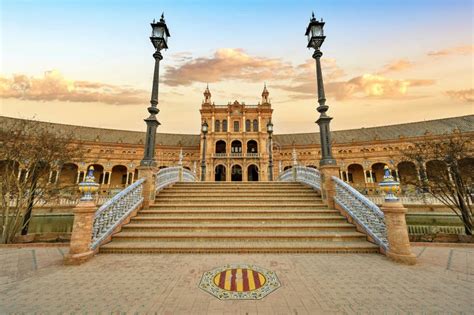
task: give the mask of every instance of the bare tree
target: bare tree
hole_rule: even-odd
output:
[[[27,234],[33,207],[39,203],[55,203],[60,197],[64,198],[66,192],[71,192],[73,187],[69,187],[55,183],[56,175],[60,171],[63,164],[72,161],[81,155],[81,148],[79,144],[72,141],[72,135],[67,135],[51,128],[46,124],[30,120],[12,120],[0,126],[0,239],[0,243],[12,243],[20,231],[23,235]]]
[[[418,190],[431,195],[452,210],[463,221],[466,235],[472,235],[473,229],[473,220],[472,197],[474,181],[474,168],[473,145],[472,138],[454,134],[452,135],[447,135],[441,139],[432,139],[428,138],[415,142],[402,152],[404,159],[415,163],[419,170],[419,177],[410,179],[408,183],[415,186]]]

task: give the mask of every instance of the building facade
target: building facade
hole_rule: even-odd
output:
[[[447,134],[462,134],[469,137],[474,137],[474,115],[378,127],[336,131],[332,131],[333,154],[340,169],[340,177],[364,193],[369,194],[378,194],[378,184],[383,178],[383,169],[386,164],[400,182],[406,193],[410,193],[409,188],[403,185],[410,177],[419,176],[421,170],[414,163],[403,161],[401,151],[421,139],[443,137]],[[243,102],[236,101],[223,105],[215,105],[208,87],[204,92],[204,99],[201,105],[201,122],[207,122],[209,126],[205,156],[207,181],[268,181],[269,149],[269,137],[267,131],[267,123],[271,120],[273,111],[269,97],[269,92],[265,86],[261,96],[261,101],[254,105],[248,105]],[[101,192],[105,193],[111,190],[123,188],[137,179],[137,169],[143,156],[145,133],[140,132],[86,127],[47,123],[41,123],[54,131],[74,134],[74,139],[83,145],[85,152],[82,159],[59,166],[51,171],[50,178],[51,182],[61,184],[74,184],[83,180],[89,167],[94,165],[96,181],[101,185]],[[273,136],[273,177],[277,178],[280,173],[296,164],[318,168],[320,157],[319,133],[300,133],[298,134],[277,134]],[[157,133],[156,142],[156,159],[158,168],[177,166],[181,151],[183,158],[183,167],[195,172],[199,179],[204,137],[200,134],[173,134]],[[1,125],[5,127],[17,120],[13,118],[0,117]],[[438,161],[429,161],[422,166],[429,178],[431,167]],[[469,163],[474,163],[474,159],[470,159]]]

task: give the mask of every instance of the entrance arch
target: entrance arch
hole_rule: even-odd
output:
[[[259,171],[257,166],[252,164],[253,165],[249,165],[247,171],[247,180],[250,181],[259,181]]]
[[[231,169],[231,181],[242,181],[242,167],[239,165],[233,165]]]
[[[217,165],[215,168],[215,181],[226,181],[226,167],[223,165]]]

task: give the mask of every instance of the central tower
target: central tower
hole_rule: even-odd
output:
[[[216,105],[212,100],[212,94],[207,86],[204,92],[204,99],[201,106],[201,123],[207,122],[209,128],[206,139],[207,143],[206,152],[202,152],[204,147],[203,143],[204,139],[202,132],[201,137],[200,156],[205,156],[206,170],[206,181],[263,181],[268,179],[267,173],[269,160],[269,139],[266,127],[272,116],[272,110],[269,97],[269,93],[265,84],[259,104],[248,105],[236,100],[225,105]]]

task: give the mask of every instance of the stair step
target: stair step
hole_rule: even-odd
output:
[[[330,221],[335,222],[343,222],[347,219],[341,216],[327,216],[316,216],[300,217],[282,216],[261,218],[257,217],[233,217],[229,218],[199,217],[167,217],[142,217],[138,216],[131,219],[131,222],[136,223],[160,223],[164,224],[184,222],[194,222],[195,224],[208,223],[218,223],[237,222],[241,221],[246,222],[256,222],[260,224],[266,224],[270,222],[280,222],[284,223],[293,222],[326,222]]]
[[[287,242],[257,242],[236,241],[232,242],[224,242],[217,244],[213,242],[203,242],[198,244],[185,242],[162,242],[158,244],[151,242],[112,242],[100,247],[100,253],[276,253],[309,253],[313,252],[326,253],[374,253],[379,252],[379,248],[374,244],[367,242],[333,242],[315,241],[307,242],[303,241]]]
[[[196,224],[185,222],[179,222],[181,223],[169,224],[143,223],[130,223],[124,226],[122,230],[125,231],[213,231],[217,232],[236,231],[242,231],[246,230],[251,231],[328,231],[337,231],[350,230],[355,231],[354,225],[344,222],[334,222],[330,223],[326,222],[296,223],[287,223],[273,222],[270,224],[266,224],[243,222],[237,224],[232,222],[225,224],[216,224],[202,223],[198,225]]]
[[[282,201],[294,203],[302,202],[315,203],[322,203],[322,199],[318,197],[314,196],[300,196],[294,197],[284,196],[260,196],[252,197],[244,196],[246,197],[226,196],[220,196],[217,198],[201,195],[203,196],[186,196],[184,200],[183,197],[167,196],[158,195],[155,200],[155,203],[168,202],[204,202],[208,203],[225,201],[226,202],[244,203],[245,202],[275,202],[275,199],[280,199],[277,201]]]
[[[205,217],[212,216],[224,216],[228,217],[243,216],[252,216],[259,217],[284,215],[299,216],[311,215],[315,216],[326,215],[340,215],[339,211],[323,209],[319,210],[257,210],[253,209],[249,210],[214,210],[170,210],[172,211],[164,210],[142,210],[137,217],[163,217],[176,216],[185,217],[192,216],[190,217],[199,216]]]
[[[249,210],[253,209],[270,210],[284,210],[282,209],[291,210],[318,210],[328,208],[322,204],[295,204],[297,205],[289,204],[253,204],[249,203],[245,204],[226,204],[224,203],[208,205],[209,204],[185,204],[187,203],[179,204],[175,203],[173,204],[151,204],[149,208],[152,209],[166,209],[195,210],[204,209],[211,210],[216,209],[239,210]]]

